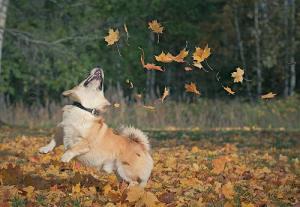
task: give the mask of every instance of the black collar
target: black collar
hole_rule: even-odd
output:
[[[77,102],[73,102],[73,103],[72,105],[77,107],[90,113],[95,116],[99,116],[100,115],[100,111],[96,109],[87,108],[82,105],[81,103]]]

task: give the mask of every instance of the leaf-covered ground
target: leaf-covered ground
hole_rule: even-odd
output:
[[[292,206],[300,203],[300,165],[299,161],[300,153],[300,132],[246,130],[232,131],[157,131],[149,132],[153,146],[153,155],[155,163],[151,178],[145,190],[134,188],[127,190],[118,183],[115,175],[99,172],[82,166],[74,161],[69,164],[64,164],[59,161],[63,152],[62,147],[47,155],[37,153],[38,148],[50,140],[51,131],[3,128],[0,131],[0,206],[118,206],[243,206]]]

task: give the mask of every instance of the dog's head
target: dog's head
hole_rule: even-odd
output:
[[[105,98],[104,93],[104,73],[102,69],[98,67],[97,67],[93,69],[92,69],[88,77],[77,86],[70,90],[65,91],[64,90],[63,95],[68,97],[72,100],[78,102],[82,105],[87,108],[92,108],[96,109],[100,111],[105,111],[105,108],[110,105],[110,102]]]

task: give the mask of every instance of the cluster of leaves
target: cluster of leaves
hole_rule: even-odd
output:
[[[34,136],[24,136],[5,140],[0,145],[2,158],[0,162],[0,206],[45,206],[49,205],[54,206],[105,206],[212,206],[240,206],[244,207],[265,206],[288,206],[299,203],[300,172],[299,153],[296,149],[299,145],[299,134],[287,134],[286,142],[295,143],[286,148],[275,145],[277,138],[277,133],[262,133],[263,137],[251,133],[252,137],[241,136],[239,133],[230,135],[230,144],[224,144],[226,140],[216,137],[200,139],[195,131],[195,139],[188,138],[191,134],[181,132],[176,133],[156,132],[153,137],[187,137],[182,139],[153,140],[153,157],[155,162],[153,172],[147,186],[144,190],[137,187],[127,189],[118,182],[115,175],[100,172],[85,167],[74,161],[68,164],[61,163],[60,158],[63,152],[62,146],[46,156],[37,153],[38,148],[47,140]],[[268,139],[268,142],[262,140]]]
[[[214,71],[214,69],[207,63],[207,59],[211,56],[211,47],[210,49],[207,44],[203,49],[199,47],[196,47],[192,55],[193,60],[193,64],[188,63],[185,59],[189,54],[189,51],[185,48],[180,51],[177,55],[173,55],[169,52],[165,53],[163,50],[159,55],[154,56],[156,61],[162,63],[172,63],[170,62],[184,63],[185,65],[184,69],[188,72],[193,70],[192,66],[197,69],[201,69],[207,72],[209,71],[204,68],[203,63],[205,63],[210,70]],[[118,48],[118,42],[120,38],[119,30],[109,29],[108,35],[104,37],[105,41],[106,41],[108,46],[116,44]],[[163,33],[164,27],[156,19],[148,23],[150,29],[153,33],[157,34],[158,44],[159,42],[159,35]],[[148,70],[155,70],[163,72],[166,71],[162,67],[153,63],[145,63],[145,58],[144,51],[141,47],[142,54],[140,59],[143,67]],[[244,79],[244,75],[245,71],[239,67],[238,67],[234,73],[233,71],[231,75],[234,83],[242,83]],[[195,83],[191,82],[190,84],[185,84],[186,92],[190,92],[199,95],[201,94],[197,87]],[[224,90],[230,95],[234,95],[236,93],[231,88],[220,83]],[[271,92],[260,97],[263,99],[269,99],[274,98],[276,94]],[[161,99],[163,101],[169,94],[169,87],[167,91],[166,86],[163,95]],[[126,33],[128,43],[128,36],[129,38],[128,30],[126,24],[124,24],[124,30]],[[216,75],[217,82],[220,82],[219,71]],[[130,88],[134,88],[132,82],[130,82]]]

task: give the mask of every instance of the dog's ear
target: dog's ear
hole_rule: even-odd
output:
[[[70,96],[74,91],[72,88],[71,90],[67,90],[62,93],[63,96]]]

